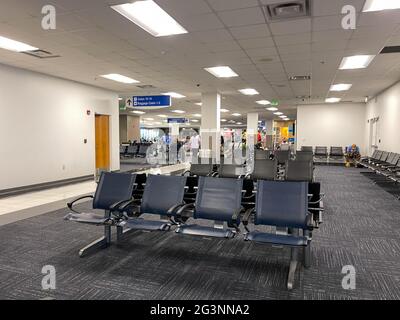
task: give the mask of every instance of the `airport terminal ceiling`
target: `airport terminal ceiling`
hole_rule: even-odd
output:
[[[263,111],[266,119],[275,117],[256,101],[263,100],[278,100],[282,110],[290,117],[296,117],[296,105],[321,103],[333,96],[344,102],[364,102],[367,97],[372,97],[399,80],[400,65],[396,54],[380,54],[382,47],[400,44],[400,30],[397,10],[381,12],[362,12],[364,0],[347,1],[356,9],[356,29],[342,29],[343,15],[341,11],[345,1],[339,0],[310,0],[310,16],[272,20],[266,13],[264,6],[273,3],[284,3],[289,1],[252,0],[234,1],[208,0],[170,0],[156,1],[186,29],[187,33],[163,37],[154,37],[109,7],[127,1],[52,1],[57,11],[57,29],[48,31],[41,28],[42,14],[36,9],[45,2],[39,0],[25,1],[2,0],[1,4],[10,9],[0,11],[0,28],[3,36],[29,43],[58,57],[45,59],[0,50],[0,58],[3,63],[116,91],[122,96],[156,94],[173,91],[185,95],[184,99],[174,99],[174,107],[193,113],[201,112],[201,106],[194,104],[201,101],[201,92],[218,91],[223,95],[222,107],[243,114],[252,111]],[[343,57],[359,54],[376,55],[368,69],[338,70]],[[205,68],[223,65],[231,67],[238,76],[233,78],[220,79],[207,72]],[[118,73],[140,81],[133,84],[122,84],[99,77],[110,73]],[[351,83],[352,87],[348,91],[330,92],[330,86],[336,83]],[[244,95],[237,91],[244,88],[255,88],[259,94],[252,96]],[[311,76],[309,80],[289,80],[300,76]]]

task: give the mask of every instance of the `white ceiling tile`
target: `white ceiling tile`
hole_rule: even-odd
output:
[[[273,35],[283,35],[301,33],[311,32],[311,19],[309,18],[303,18],[305,19],[300,19],[292,20],[281,22],[275,22],[270,24],[271,31]]]
[[[218,13],[220,18],[226,26],[231,27],[243,26],[259,24],[264,23],[265,19],[261,7],[256,7],[254,8],[250,8],[228,11],[223,11]]]
[[[238,40],[238,42],[242,48],[247,49],[254,49],[268,47],[274,47],[275,45],[273,39],[270,37],[265,37],[263,38],[256,38],[248,39]]]
[[[255,7],[259,5],[257,0],[228,0],[230,1],[222,0],[208,0],[208,2],[214,10],[218,11],[222,11],[240,9],[244,8]]]
[[[243,40],[254,38],[268,37],[270,34],[267,24],[263,23],[262,24],[250,25],[249,26],[235,27],[229,28],[233,36],[237,39],[245,39]]]

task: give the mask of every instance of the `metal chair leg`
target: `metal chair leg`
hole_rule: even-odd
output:
[[[304,251],[304,266],[305,268],[309,268],[311,265],[311,243],[310,243],[303,249]]]
[[[288,276],[287,283],[287,288],[288,290],[292,290],[294,286],[294,282],[295,276],[296,271],[298,262],[297,259],[297,252],[296,248],[292,248],[291,251],[291,259],[290,263]]]
[[[80,250],[79,252],[79,256],[82,257],[86,256],[91,253],[99,249],[103,249],[107,247],[111,244],[111,226],[105,226],[104,229],[104,236],[96,240]]]

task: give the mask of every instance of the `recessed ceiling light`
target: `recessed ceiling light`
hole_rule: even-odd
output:
[[[255,102],[258,104],[263,105],[267,105],[271,104],[271,102],[267,100],[260,100]]]
[[[122,83],[128,84],[139,83],[139,81],[133,79],[119,74],[108,74],[106,75],[101,75],[101,77],[106,78],[106,79]]]
[[[285,115],[280,115],[282,116],[278,116],[281,118],[283,119],[288,117]]]
[[[161,115],[163,114],[159,115],[158,116],[158,117],[163,118],[168,118],[168,116],[166,115]]]
[[[238,125],[242,125],[242,122],[237,122],[236,124]]]
[[[238,74],[233,71],[230,67],[226,66],[221,66],[217,67],[206,68],[204,69],[215,76],[215,77],[222,78],[238,77]]]
[[[132,113],[141,115],[145,114],[145,112],[136,110],[134,111],[132,111]]]
[[[266,110],[271,111],[278,111],[278,108],[274,107],[268,107],[270,108],[266,108]]]
[[[254,89],[250,88],[245,88],[247,89],[243,89],[237,90],[240,92],[245,95],[257,95],[260,93]]]
[[[278,115],[279,116],[284,114],[281,112],[275,112],[274,115]]]
[[[229,112],[231,110],[225,109],[220,109],[220,112],[225,113]]]
[[[200,120],[194,119],[192,119],[191,122],[198,123],[199,121]]]
[[[173,18],[156,3],[152,0],[145,1],[136,1],[132,3],[128,3],[119,5],[112,6],[110,7],[140,27],[154,36],[157,37],[181,34],[187,33],[189,32],[185,29]]]
[[[349,90],[352,86],[352,84],[335,84],[330,87],[330,91],[345,91]]]
[[[340,70],[357,69],[366,68],[371,62],[374,59],[375,55],[354,55],[356,56],[352,56],[344,57],[339,68]]]
[[[0,48],[16,52],[23,52],[39,50],[39,48],[34,47],[24,43],[17,41],[4,37],[0,36]]]
[[[120,98],[117,99],[120,101],[122,101],[124,99],[120,97]]]
[[[330,98],[325,99],[325,102],[328,103],[336,103],[341,101],[341,98],[332,97]]]
[[[201,106],[202,106],[202,103],[200,101],[199,103],[195,103],[196,105]]]
[[[144,120],[150,121],[154,121],[154,118],[144,118]]]
[[[239,113],[234,113],[233,112],[232,116],[238,117],[242,115]]]
[[[221,119],[221,122],[227,122],[227,120],[225,119]]]
[[[187,113],[185,111],[181,110],[173,110],[172,112],[180,114],[182,114]]]
[[[397,0],[367,0],[364,6],[363,11],[364,12],[380,11],[384,10],[399,9],[400,7],[400,2]]]
[[[203,116],[200,114],[193,114],[194,118],[195,117],[201,118]]]
[[[162,93],[162,95],[171,96],[173,98],[177,98],[179,99],[187,97],[183,95],[175,92],[168,92],[166,93]]]

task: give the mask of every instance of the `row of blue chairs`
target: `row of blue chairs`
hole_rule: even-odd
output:
[[[133,174],[113,173],[102,173],[95,195],[80,198],[67,204],[71,211],[64,220],[104,227],[104,236],[80,250],[80,257],[102,248],[108,247],[111,243],[111,230],[116,227],[117,242],[132,231],[140,230],[158,232],[166,232],[172,229],[178,234],[184,236],[196,236],[231,239],[242,234],[243,240],[265,244],[291,247],[291,259],[287,284],[288,290],[293,288],[295,272],[299,263],[298,250],[303,249],[303,258],[299,260],[306,267],[310,267],[310,249],[313,230],[319,225],[309,207],[310,199],[308,182],[257,181],[255,206],[246,210],[242,205],[243,179],[207,177],[199,176],[195,200],[192,204],[185,202],[185,193],[187,181],[187,176],[173,176],[151,175],[147,176],[142,192],[138,192],[137,176]],[[82,212],[76,209],[76,203],[89,198],[93,201],[93,209],[101,209],[105,211],[104,215]],[[279,233],[257,231],[257,225],[276,227]],[[191,221],[214,220],[214,227],[205,226]],[[147,218],[156,215],[161,217],[156,220]],[[314,212],[321,209],[313,208]]]

